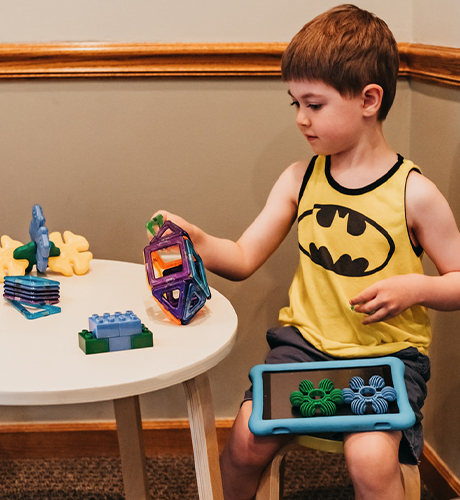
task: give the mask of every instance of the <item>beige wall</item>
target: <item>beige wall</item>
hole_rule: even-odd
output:
[[[450,203],[459,224],[460,222],[460,199],[459,195],[460,179],[460,90],[453,90],[416,83],[411,83],[412,109],[411,114],[410,149],[412,158],[421,166],[425,174],[434,181]],[[425,411],[426,418],[425,422],[426,440],[459,478],[460,476],[460,427],[459,423],[460,407],[460,379],[458,375],[460,363],[459,332],[460,312],[444,313],[434,311],[432,315],[433,329],[433,340],[430,350],[430,356],[432,363],[432,378],[428,387],[429,394]],[[434,273],[433,266],[427,262],[427,272]]]
[[[460,38],[458,30],[460,19],[460,2],[448,0],[439,0],[435,2],[428,0],[414,0],[412,12],[412,42],[451,47],[460,47]]]
[[[56,0],[20,0],[2,0],[0,7],[0,43],[29,42],[84,41],[149,42],[257,42],[288,41],[303,24],[316,15],[340,2],[329,0],[318,2],[310,0],[198,0],[194,1],[174,0],[81,0],[77,2]],[[398,40],[408,41],[411,33],[412,0],[358,0],[356,4],[375,12],[388,21]]]

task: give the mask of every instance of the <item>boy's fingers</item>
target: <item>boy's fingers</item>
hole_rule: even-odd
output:
[[[350,305],[355,306],[365,304],[376,298],[376,291],[372,289],[374,288],[369,287],[350,300]]]

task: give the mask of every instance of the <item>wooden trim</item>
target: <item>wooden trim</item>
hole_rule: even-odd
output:
[[[228,43],[206,44],[166,44],[144,43],[129,44],[96,42],[94,43],[48,43],[26,44],[0,44],[0,79],[63,78],[192,77],[280,77],[280,58],[286,46],[286,43]],[[460,87],[460,49],[409,43],[400,43],[399,47],[401,59],[400,76],[414,78],[431,83]]]
[[[220,76],[279,76],[279,60],[286,45],[277,43],[257,44],[252,43],[226,44],[148,44],[64,43],[60,44],[0,44],[0,78],[42,78],[81,77],[85,78],[122,77]]]
[[[116,426],[115,422],[86,423],[22,424],[0,425],[0,460],[26,458],[34,459],[41,458],[65,458],[99,456],[120,456]],[[162,454],[177,455],[187,453],[193,454],[190,426],[188,420],[143,421],[142,426],[143,430],[145,451],[147,456],[154,456]],[[219,449],[223,448],[233,422],[232,420],[217,420],[216,424]]]
[[[430,83],[433,83],[447,86],[460,87],[460,48],[455,48],[416,44],[409,44],[399,44],[400,58],[400,75]]]

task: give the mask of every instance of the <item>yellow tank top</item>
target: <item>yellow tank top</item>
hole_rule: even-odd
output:
[[[411,346],[426,354],[431,338],[431,330],[426,308],[416,305],[388,321],[365,326],[361,325],[362,315],[351,310],[349,300],[375,282],[396,275],[414,273],[423,273],[421,262],[422,248],[413,246],[408,233],[405,210],[405,191],[408,174],[413,170],[420,171],[412,163],[399,156],[398,161],[383,177],[370,185],[359,189],[350,189],[340,186],[330,175],[330,157],[318,156],[311,161],[304,178],[299,197],[298,212],[298,233],[300,253],[300,262],[289,292],[290,305],[281,310],[279,317],[281,324],[295,326],[308,341],[318,349],[331,355],[344,358],[385,356]]]

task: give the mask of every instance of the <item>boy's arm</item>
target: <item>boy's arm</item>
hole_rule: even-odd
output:
[[[297,215],[297,200],[302,182],[307,166],[303,161],[293,164],[285,170],[272,188],[264,208],[254,221],[236,242],[210,235],[194,225],[177,216],[162,210],[158,212],[184,229],[190,236],[196,250],[202,259],[205,267],[212,272],[232,280],[243,280],[255,272],[268,258],[272,254],[287,235]]]
[[[438,270],[440,276],[429,276],[414,274],[395,276],[376,283],[351,300],[350,304],[354,306],[356,311],[368,314],[362,324],[368,324],[392,318],[414,304],[419,304],[436,310],[460,310],[460,235],[452,212],[446,200],[433,183],[414,171],[408,178],[406,194],[406,210],[408,227],[413,240],[421,245]]]

